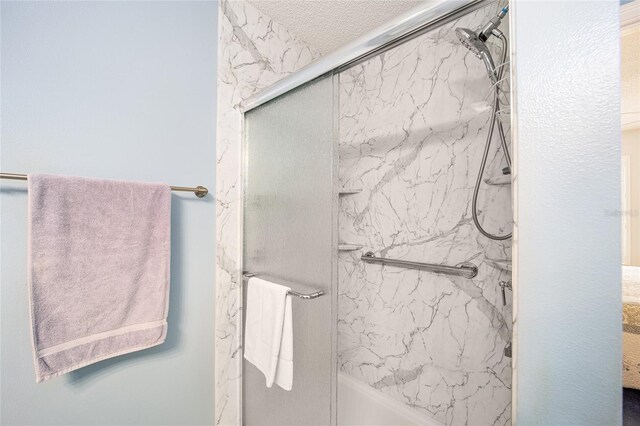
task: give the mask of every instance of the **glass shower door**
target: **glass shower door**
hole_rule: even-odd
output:
[[[243,270],[274,282],[286,284],[298,292],[324,291],[325,295],[309,301],[293,297],[294,375],[292,391],[285,391],[274,384],[272,388],[266,388],[264,375],[251,363],[243,360],[243,424],[248,425],[335,425],[336,366],[335,351],[335,300],[337,280],[337,163],[334,76],[324,76],[245,113],[243,247]]]

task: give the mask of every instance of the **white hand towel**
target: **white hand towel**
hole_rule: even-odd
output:
[[[291,390],[293,379],[293,341],[291,296],[287,294],[289,288],[253,276],[247,283],[247,304],[246,308],[244,358],[253,364],[265,375],[267,387],[271,388],[274,382],[285,390]]]

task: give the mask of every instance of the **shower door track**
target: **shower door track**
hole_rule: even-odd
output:
[[[340,72],[365,60],[381,53],[472,11],[489,2],[489,0],[434,0],[425,3],[390,21],[386,24],[302,68],[247,99],[240,104],[240,109],[243,113],[255,108],[302,85],[330,72]]]

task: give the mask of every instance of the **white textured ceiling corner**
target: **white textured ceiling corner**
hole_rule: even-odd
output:
[[[289,30],[324,55],[361,36],[421,3],[426,0],[246,0],[263,13]]]

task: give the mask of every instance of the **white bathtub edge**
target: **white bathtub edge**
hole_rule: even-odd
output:
[[[371,387],[365,383],[342,372],[338,372],[338,384],[348,388],[352,391],[365,397],[370,400],[373,404],[377,404],[384,407],[416,425],[431,426],[444,426],[443,424],[428,416],[410,407]]]

